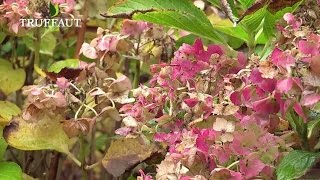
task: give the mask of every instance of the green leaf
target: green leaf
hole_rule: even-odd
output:
[[[267,38],[267,39],[271,39],[270,38],[275,36],[275,27],[276,19],[274,15],[268,11],[267,11],[265,15],[263,26],[263,31]]]
[[[220,5],[219,0],[208,0],[208,2],[210,2],[213,6],[220,7]]]
[[[3,180],[22,180],[22,170],[19,165],[15,164],[17,163],[9,162],[0,162],[0,179]]]
[[[286,155],[279,165],[276,172],[277,176],[277,180],[289,180],[296,179],[304,175],[308,170],[310,168],[319,160],[319,153],[307,152],[305,151],[295,150]]]
[[[50,17],[52,18],[58,15],[59,13],[59,5],[57,4],[53,5],[50,1],[49,9],[50,13]]]
[[[292,6],[291,7],[287,7],[277,12],[276,11],[275,17],[277,20],[283,18],[284,14],[289,12],[293,12],[297,10],[297,8],[301,5],[303,1],[300,1],[298,2]]]
[[[201,37],[206,38],[218,43],[225,43],[225,41],[212,27],[211,23],[203,12],[195,6],[188,0],[147,0],[149,1],[141,0],[125,0],[118,3],[109,9],[107,15],[112,17],[113,16],[122,15],[124,14],[129,15],[133,14],[133,19],[137,20],[141,20],[154,23],[176,28],[183,30],[188,31]]]
[[[7,35],[5,32],[0,31],[0,44],[3,42]]]
[[[320,122],[320,120],[312,120],[314,121],[309,121],[307,127],[308,125],[308,133],[307,137],[310,139],[312,137],[316,135],[314,134],[319,134]]]
[[[0,128],[0,132],[1,130],[0,135],[0,162],[2,160],[7,148],[7,144],[2,135],[3,129],[4,128]]]
[[[7,125],[13,117],[19,115],[21,112],[20,108],[18,107],[14,104],[10,102],[6,101],[0,101],[0,127],[3,126]]]
[[[261,24],[265,16],[267,9],[266,11],[266,7],[264,8],[262,8],[254,13],[250,15],[244,17],[240,24],[242,26],[247,30],[249,34],[253,32],[257,31],[258,28]]]
[[[68,59],[66,60],[58,61],[54,63],[49,67],[48,71],[51,72],[59,73],[62,69],[66,67],[69,68],[78,68],[79,66],[80,61],[77,59]]]
[[[22,69],[13,69],[11,63],[7,61],[0,58],[0,91],[1,91],[6,95],[8,95],[20,89],[21,89],[24,84],[26,78],[26,74],[24,70]]]
[[[252,6],[252,4],[256,1],[254,0],[239,0],[239,1],[241,4],[242,5],[246,8],[250,8],[248,7]]]
[[[246,42],[248,42],[248,37],[249,39],[248,33],[244,30],[242,26],[230,27],[232,26],[214,26],[214,30],[215,28],[216,30],[228,35],[242,40]]]
[[[53,53],[53,52],[56,46],[56,38],[52,33],[48,32],[49,33],[45,33],[44,36],[41,36],[40,51],[41,54],[51,55],[52,57]],[[23,40],[26,45],[30,50],[34,51],[34,40],[32,36],[33,35],[29,35],[24,37]]]
[[[295,113],[293,109],[292,109],[288,111],[286,115],[286,119],[288,120],[294,131],[298,134],[302,141],[306,140],[307,138],[307,125],[303,122],[302,118],[301,118],[297,115]]]

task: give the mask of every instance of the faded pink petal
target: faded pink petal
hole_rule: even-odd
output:
[[[253,102],[253,110],[254,110],[259,113],[264,114],[271,114],[279,112],[280,108],[278,103],[273,98],[269,97]]]
[[[117,49],[116,48],[119,40],[118,37],[114,36],[104,36],[98,43],[98,47],[100,51],[106,51],[106,52],[110,51],[115,52]]]
[[[301,21],[297,21],[295,17],[292,13],[287,13],[283,15],[284,20],[288,23],[287,24],[292,26],[294,30],[295,29],[296,29],[300,27],[301,25]]]
[[[249,156],[249,157],[245,159],[241,159],[239,165],[240,163],[240,172],[248,179],[252,178],[260,174],[260,173],[264,168],[266,166],[262,161],[257,158],[253,156]]]
[[[115,131],[115,135],[116,134],[123,136],[127,136],[132,130],[132,127],[122,127],[118,129]]]
[[[295,65],[295,58],[290,54],[286,52],[284,52],[278,48],[275,48],[271,55],[271,59],[273,64],[279,67],[288,68]]]
[[[305,95],[302,97],[301,102],[300,102],[302,106],[310,106],[315,104],[319,102],[320,100],[320,95],[315,93],[307,95]]]
[[[291,78],[286,78],[288,79],[279,80],[277,83],[277,90],[281,93],[286,93],[291,90],[292,86],[293,86],[293,82]]]
[[[299,103],[295,103],[293,107],[296,113],[303,119],[305,123],[307,122],[307,118],[302,107]]]
[[[277,83],[277,90],[281,93],[287,93],[292,89],[294,89],[303,90],[303,89],[300,78],[290,77],[291,78],[282,79],[284,80],[279,80]]]
[[[198,103],[198,99],[196,98],[187,98],[189,99],[185,99],[184,102],[185,103],[190,107],[192,108],[193,107]]]
[[[82,54],[87,57],[91,59],[96,59],[98,57],[96,49],[93,47],[89,45],[91,44],[85,43],[84,42],[80,50],[80,54]]]
[[[59,88],[63,90],[67,89],[68,88],[70,84],[68,80],[66,78],[62,77],[61,78],[57,78],[57,79],[56,83]]]
[[[319,50],[317,49],[317,45],[315,43],[304,40],[300,40],[298,43],[298,49],[303,53],[309,55],[309,54],[311,55],[315,55],[319,54]]]
[[[131,35],[135,36],[140,34],[142,33],[150,27],[151,27],[151,24],[147,23],[147,22],[131,20],[127,19],[126,18],[123,22],[121,32],[124,35]]]

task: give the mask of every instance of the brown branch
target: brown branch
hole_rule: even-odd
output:
[[[48,180],[56,180],[57,176],[58,169],[59,165],[59,161],[61,156],[61,153],[57,152],[54,152],[51,158],[50,165],[49,173],[48,176]]]
[[[88,11],[88,2],[90,1],[86,0],[85,0],[83,8],[83,16],[81,26],[78,32],[77,43],[76,47],[75,56],[74,54],[75,59],[79,59],[80,56],[79,53],[83,43],[84,43],[85,32],[86,32],[87,27]]]
[[[130,13],[122,13],[110,15],[108,13],[100,14],[102,16],[106,18],[120,18],[131,19],[134,14],[139,13],[146,13],[156,11],[156,9],[155,9],[151,8],[153,9],[141,10],[135,10]]]

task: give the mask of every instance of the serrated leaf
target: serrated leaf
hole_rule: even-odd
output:
[[[80,61],[77,59],[68,59],[66,60],[58,61],[54,63],[49,67],[48,71],[51,72],[59,73],[63,68],[78,68],[80,64]]]
[[[17,163],[9,162],[0,162],[0,179],[3,180],[21,180],[22,178],[22,170],[19,165],[15,164]]]
[[[225,43],[224,39],[220,37],[218,33],[213,29],[211,23],[202,11],[196,7],[188,0],[181,0],[177,1],[169,0],[147,0],[149,1],[141,0],[125,0],[120,2],[119,2],[108,10],[107,16],[112,17],[124,15],[131,16],[135,19],[163,25],[180,29],[184,30],[219,43]]]
[[[4,94],[8,95],[20,89],[21,89],[24,84],[26,78],[26,74],[24,70],[22,69],[13,69],[11,63],[5,60],[1,59],[0,60],[0,92],[1,90]]]
[[[289,180],[296,179],[304,175],[308,170],[310,168],[319,160],[319,153],[308,152],[304,151],[296,150],[289,153],[289,154],[285,156],[279,165],[276,172],[278,180]]]
[[[0,127],[3,126],[7,125],[13,117],[19,115],[21,112],[21,110],[14,104],[10,102],[6,101],[0,101]]]
[[[40,53],[42,54],[51,55],[52,57],[56,44],[56,38],[52,33],[48,32],[49,33],[45,33],[44,36],[41,36],[40,49]],[[30,50],[34,51],[34,38],[33,40],[32,36],[25,36],[23,39],[23,41]]]
[[[102,163],[105,169],[111,174],[115,177],[117,177],[124,173],[126,169],[146,159],[154,152],[155,148],[153,145],[144,144],[141,139],[135,138],[136,139],[126,138],[122,138],[116,140],[112,142],[105,156],[102,161]]]
[[[56,114],[51,115],[40,112],[35,118],[37,119],[28,120],[28,122],[20,117],[14,118],[10,124],[4,128],[4,137],[9,146],[22,150],[55,150],[64,153],[69,154],[68,146],[69,140],[68,136],[66,134],[63,130],[60,121],[64,119]]]

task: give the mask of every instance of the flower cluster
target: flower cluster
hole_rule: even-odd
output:
[[[19,30],[20,24],[20,19],[24,17],[29,16],[31,13],[27,6],[29,2],[26,0],[5,0],[1,6],[0,4],[0,25],[8,24],[9,30],[17,34]]]
[[[183,44],[175,53],[173,60],[169,63],[156,64],[151,67],[151,71],[154,75],[150,82],[151,87],[142,86],[134,91],[136,100],[134,104],[127,104],[122,107],[125,117],[123,121],[124,126],[118,130],[119,134],[129,137],[133,135],[149,137],[153,135],[152,141],[158,142],[167,148],[165,159],[158,165],[156,179],[170,179],[174,177],[180,179],[249,179],[258,177],[267,179],[274,176],[275,167],[283,156],[284,152],[290,151],[292,146],[305,146],[305,143],[294,140],[288,123],[294,119],[304,124],[310,120],[309,112],[318,112],[318,104],[320,97],[318,92],[320,72],[320,49],[319,45],[320,35],[302,27],[299,19],[290,14],[286,14],[284,18],[287,23],[287,27],[279,26],[285,41],[278,43],[266,61],[258,61],[259,57],[246,58],[243,53],[238,53],[237,58],[229,57],[221,47],[216,45],[211,45],[205,48],[199,39],[192,45]],[[151,177],[141,173],[145,179],[150,179]],[[316,144],[308,143],[312,147]]]
[[[21,23],[20,20],[25,18],[29,18],[40,19],[46,16],[40,9],[44,7],[40,7],[42,6],[46,6],[43,8],[47,8],[48,13],[49,11],[49,4],[46,3],[46,1],[33,2],[26,0],[4,0],[3,4],[0,5],[0,25],[3,26],[8,26],[9,31],[13,32],[17,35],[19,31],[23,31],[25,27],[21,27]],[[77,3],[73,0],[53,0],[52,3],[55,4],[59,5],[60,9],[60,11],[64,13],[70,14],[73,12],[75,4]],[[38,3],[41,2],[40,4]]]

